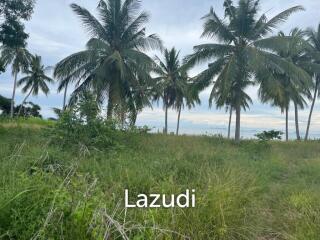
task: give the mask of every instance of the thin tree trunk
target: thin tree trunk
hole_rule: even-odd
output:
[[[178,137],[179,133],[180,122],[181,112],[181,106],[179,106],[178,116],[177,125],[176,134]]]
[[[309,133],[311,122],[313,112],[318,92],[318,88],[319,82],[317,78],[315,90],[312,103],[309,116],[308,121],[306,133],[305,137],[305,141],[307,141],[309,137]]]
[[[166,102],[165,111],[165,123],[164,134],[167,134],[168,132],[168,107]]]
[[[107,111],[107,120],[111,120],[112,119],[113,111],[113,103],[112,98],[110,94],[110,89],[109,92],[108,102]]]
[[[33,88],[31,88],[31,89],[27,95],[24,99],[20,107],[18,112],[18,116],[20,116],[20,114],[24,104],[25,104],[26,100],[28,99],[31,94],[33,90]]]
[[[287,106],[285,112],[286,110],[286,141],[290,140],[289,139],[288,128],[288,108]]]
[[[298,142],[300,140],[301,140],[299,128],[299,122],[298,111],[298,107],[296,103],[294,103],[295,113],[295,118],[296,134]]]
[[[236,105],[236,125],[235,136],[235,140],[238,144],[240,141],[240,128],[241,112],[241,108],[239,104],[237,107]]]
[[[10,116],[12,119],[14,115],[15,96],[16,92],[17,78],[18,74],[17,71],[14,75],[14,81],[13,92],[11,101]]]
[[[232,116],[232,112],[233,110],[231,106],[230,108],[230,114],[229,118],[228,131],[228,139],[230,139],[231,133],[231,126]]]
[[[133,128],[136,124],[137,120],[137,116],[138,114],[136,110],[133,114],[132,112],[132,116],[130,120],[130,124]]]
[[[66,108],[66,100],[67,96],[68,84],[67,84],[65,88],[63,102],[63,112]]]

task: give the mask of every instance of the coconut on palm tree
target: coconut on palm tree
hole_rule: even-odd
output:
[[[250,99],[246,93],[246,88],[256,82],[260,77],[260,81],[273,77],[269,74],[270,70],[279,73],[288,72],[291,78],[300,79],[309,79],[310,77],[305,71],[297,67],[292,63],[273,53],[274,46],[282,45],[286,40],[272,37],[265,37],[269,34],[281,23],[288,19],[291,14],[304,9],[300,5],[284,11],[269,20],[265,14],[258,16],[259,4],[258,0],[239,0],[237,6],[230,0],[225,0],[224,4],[225,12],[225,19],[220,19],[211,7],[210,13],[203,17],[205,21],[203,35],[201,36],[220,41],[220,43],[211,43],[199,45],[194,47],[195,53],[189,56],[186,60],[191,65],[211,61],[209,67],[199,75],[200,81],[207,81],[208,85],[212,83],[214,78],[217,77],[216,82],[221,82],[222,85],[229,88],[224,92],[232,92],[232,96],[231,107],[236,111],[236,120],[235,139],[238,143],[240,139],[240,125],[241,109],[250,103]]]
[[[17,84],[18,74],[23,71],[27,70],[28,67],[31,59],[31,55],[25,47],[20,47],[12,48],[4,46],[1,49],[1,58],[4,66],[7,66],[11,64],[12,68],[12,74],[14,78],[13,91],[11,101],[10,113],[11,119],[14,115],[14,111],[15,99]]]
[[[29,69],[28,69],[23,72],[27,75],[26,76],[19,80],[17,86],[23,86],[22,91],[23,93],[27,93],[27,94],[22,102],[21,106],[18,112],[18,117],[21,113],[21,111],[23,107],[30,95],[37,96],[39,93],[39,91],[43,92],[46,96],[49,92],[48,82],[49,83],[53,83],[53,79],[47,76],[45,72],[49,68],[47,68],[42,64],[41,57],[36,55],[31,57],[30,65]]]
[[[72,9],[80,18],[91,38],[88,42],[85,50],[71,55],[58,63],[56,66],[54,76],[64,83],[75,83],[76,88],[72,95],[73,97],[87,89],[91,89],[95,91],[98,98],[102,101],[106,98],[108,99],[107,116],[110,119],[113,115],[115,106],[120,103],[128,102],[134,94],[132,92],[141,87],[146,80],[150,78],[150,70],[154,63],[152,59],[143,52],[152,49],[159,49],[162,45],[160,40],[155,34],[147,35],[144,25],[149,21],[149,15],[145,12],[140,12],[140,0],[101,0],[97,8],[99,19],[95,17],[87,10],[75,4],[71,5]]]

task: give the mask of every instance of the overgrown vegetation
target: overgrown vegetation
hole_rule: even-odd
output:
[[[319,183],[320,159],[319,142],[298,143],[266,142],[244,141],[239,145],[222,138],[154,135],[119,131],[109,132],[107,136],[115,138],[120,132],[125,137],[117,138],[118,144],[126,147],[105,146],[93,148],[97,143],[90,142],[91,147],[75,144],[68,147],[61,141],[52,141],[45,128],[35,128],[33,124],[9,128],[1,123],[0,132],[0,172],[1,176],[0,215],[0,235],[2,239],[106,239],[147,239],[286,239],[317,240],[320,233],[320,209],[318,201],[320,197]],[[195,209],[124,209],[124,189],[129,189],[132,197],[140,193],[156,193],[178,194],[188,189],[196,189],[197,203]],[[100,135],[107,134],[101,130]],[[77,136],[76,142],[82,138]]]

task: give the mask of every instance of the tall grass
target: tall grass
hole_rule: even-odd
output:
[[[219,240],[240,239],[301,239],[316,240],[320,234],[320,187],[320,150],[318,142],[300,143],[271,143],[248,141],[236,145],[226,140],[210,137],[182,137],[126,133],[119,147],[107,149],[97,149],[79,145],[64,147],[51,143],[44,128],[11,127],[1,124],[0,131],[0,189],[0,239],[169,239],[215,239]],[[178,194],[188,189],[196,189],[197,202],[196,208],[184,209],[124,209],[124,189],[129,189],[131,196],[141,193],[155,193]]]

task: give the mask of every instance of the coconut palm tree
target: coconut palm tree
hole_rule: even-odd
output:
[[[315,80],[314,87],[314,93],[312,98],[312,102],[309,115],[306,132],[305,139],[307,141],[309,137],[309,134],[312,116],[316,100],[320,95],[320,73],[314,75],[314,82]],[[316,55],[320,55],[320,25],[319,23],[317,30],[318,31],[316,31],[312,29],[308,29],[306,33],[308,37],[309,43],[311,44],[312,48],[312,52],[318,54]],[[315,57],[315,63],[316,63],[320,64],[320,57],[316,56]]]
[[[71,81],[71,79],[69,78],[63,78],[65,79],[60,79],[59,82],[58,89],[57,89],[59,94],[62,90],[63,92],[64,90],[63,101],[62,111],[66,109],[67,99],[67,97],[68,87]]]
[[[211,7],[210,13],[203,17],[205,21],[202,37],[218,39],[220,43],[212,43],[199,45],[194,47],[195,53],[189,56],[186,60],[189,65],[212,61],[208,68],[201,75],[202,81],[207,80],[208,84],[212,83],[214,77],[217,77],[217,82],[223,82],[223,86],[229,86],[228,92],[232,92],[232,107],[236,113],[236,118],[235,141],[240,142],[240,119],[242,106],[246,106],[250,103],[248,96],[245,92],[246,88],[257,81],[253,81],[259,78],[261,82],[266,77],[272,77],[269,73],[270,69],[277,73],[287,72],[293,78],[305,79],[310,77],[305,71],[295,66],[294,64],[283,59],[272,52],[274,46],[282,45],[286,40],[272,37],[265,37],[269,34],[281,23],[287,20],[290,15],[298,11],[304,10],[301,6],[297,6],[284,11],[269,20],[266,15],[258,16],[259,1],[255,0],[239,0],[237,6],[230,0],[224,1],[225,15],[225,19],[220,19]]]
[[[180,69],[179,52],[174,48],[170,49],[172,50],[165,49],[163,54],[164,58],[163,62],[157,55],[156,58],[157,66],[152,70],[159,76],[153,79],[157,82],[155,88],[155,92],[154,99],[158,101],[161,99],[163,100],[163,107],[165,111],[165,122],[164,133],[167,134],[168,132],[168,109],[174,105],[177,99],[178,91],[183,91],[182,89],[184,84],[180,77]]]
[[[21,106],[18,112],[18,116],[19,116],[23,107],[23,106],[28,98],[31,94],[35,96],[39,95],[39,91],[41,91],[47,95],[49,92],[49,88],[47,84],[53,82],[53,79],[47,76],[45,72],[45,71],[50,68],[47,68],[43,65],[41,61],[41,57],[37,55],[31,57],[30,65],[30,69],[29,69],[23,72],[28,75],[24,77],[18,81],[17,86],[23,86],[22,91],[23,93],[27,93],[27,94],[22,102]]]
[[[179,88],[177,88],[176,101],[175,99],[174,107],[178,112],[176,135],[179,135],[180,122],[181,114],[182,109],[186,106],[190,109],[195,107],[196,105],[201,103],[199,96],[200,91],[202,90],[198,88],[198,87],[188,75],[188,73],[184,70],[182,65],[179,76],[180,80]]]
[[[2,46],[1,51],[1,56],[4,66],[7,66],[11,64],[12,68],[12,74],[14,78],[13,91],[11,100],[10,115],[12,119],[14,115],[14,113],[15,97],[16,93],[17,82],[18,74],[23,71],[27,70],[31,57],[31,55],[26,48],[22,47],[12,48],[4,46]]]
[[[291,100],[290,95],[292,95],[292,88],[293,84],[290,83],[290,78],[289,78],[284,74],[274,74],[274,76],[272,79],[263,81],[260,86],[258,93],[259,97],[263,103],[271,103],[271,106],[275,107],[279,107],[281,109],[281,113],[285,113],[285,125],[286,141],[290,140],[289,139],[288,125],[289,115],[289,110],[290,102]]]
[[[277,105],[285,108],[287,117],[290,102],[293,102],[295,115],[295,123],[297,140],[301,140],[299,127],[298,108],[303,109],[307,104],[305,97],[311,98],[311,94],[309,90],[312,85],[312,78],[304,79],[295,79],[291,78],[286,74],[278,74],[278,77],[276,78],[279,82],[280,87],[278,89],[272,88],[267,88],[266,83],[261,83],[261,87],[260,94],[264,100],[271,99],[271,101],[274,96],[280,104]],[[278,55],[294,64],[307,72],[311,76],[320,71],[320,65],[318,65],[312,61],[313,55],[313,49],[305,39],[305,32],[297,28],[294,28],[287,37],[283,32],[278,33],[280,38],[286,39],[286,44],[274,48],[274,50]],[[287,133],[288,120],[286,116],[286,131]],[[288,139],[288,134],[285,135]],[[267,83],[271,85],[274,83]],[[278,98],[280,94],[281,99]]]
[[[87,10],[75,4],[71,5],[72,9],[80,18],[91,38],[88,42],[85,50],[71,55],[58,63],[55,69],[54,76],[67,86],[70,83],[75,83],[76,88],[72,96],[73,97],[87,89],[93,89],[100,100],[108,99],[107,116],[108,119],[112,118],[114,107],[121,102],[128,102],[123,98],[130,98],[132,92],[141,86],[146,78],[150,78],[149,73],[151,68],[154,63],[152,59],[145,54],[144,51],[161,48],[162,44],[159,38],[154,34],[147,36],[144,26],[149,19],[149,15],[144,12],[140,12],[140,0],[101,0],[97,8],[99,19],[95,17]]]

